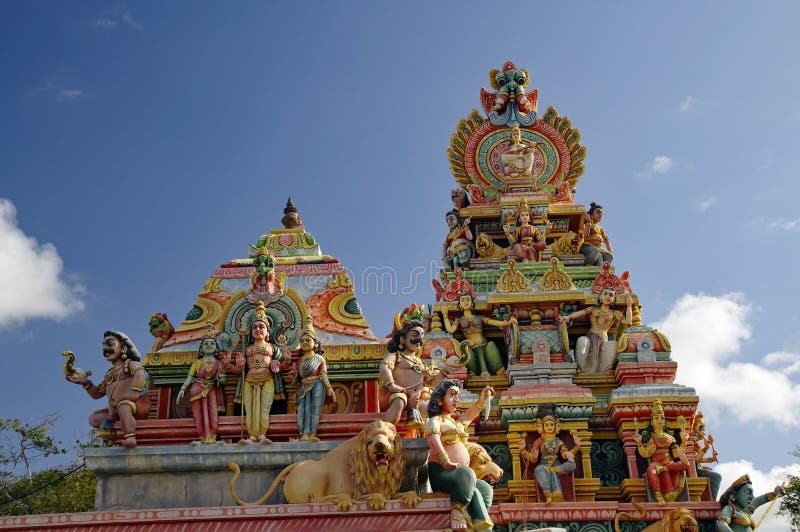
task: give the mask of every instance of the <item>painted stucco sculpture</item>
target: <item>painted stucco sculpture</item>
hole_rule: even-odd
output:
[[[269,342],[272,323],[266,312],[264,305],[261,301],[253,314],[250,330],[252,342],[245,350],[244,355],[237,353],[236,366],[241,372],[237,396],[243,406],[246,422],[247,438],[241,438],[240,443],[259,443],[268,444],[273,443],[266,436],[269,426],[269,417],[272,404],[275,397],[284,398],[283,380],[280,376],[281,363],[284,359],[283,348]],[[279,337],[279,342],[283,344],[286,340]]]
[[[320,502],[333,501],[340,511],[349,511],[357,500],[366,499],[373,510],[382,510],[389,499],[400,497],[412,509],[422,500],[415,492],[399,493],[406,462],[403,452],[402,439],[398,436],[394,426],[381,420],[375,420],[364,427],[358,435],[347,440],[324,456],[320,461],[308,460],[292,464],[281,472],[265,494],[257,501],[249,503],[242,501],[235,491],[235,485],[240,473],[239,465],[232,461],[228,464],[235,474],[230,483],[230,492],[233,499],[239,505],[262,505],[283,481],[283,493],[288,503]]]
[[[423,420],[418,408],[420,393],[425,386],[433,387],[445,377],[444,373],[432,364],[427,364],[419,357],[425,332],[423,323],[416,320],[409,320],[393,336],[387,346],[389,353],[384,357],[379,369],[382,382],[380,392],[381,409],[385,412],[385,421],[394,424],[398,424],[405,409],[408,417],[408,424],[417,428],[422,426]]]
[[[212,444],[216,442],[220,411],[224,412],[224,399],[222,387],[226,381],[225,365],[221,359],[219,347],[213,325],[207,324],[206,333],[201,342],[197,360],[191,365],[186,379],[177,396],[176,401],[180,402],[187,394],[199,439],[196,443],[201,444]]]
[[[456,410],[460,391],[458,381],[450,380],[442,380],[432,393],[428,407],[428,420],[425,426],[425,435],[431,450],[429,461],[430,482],[433,490],[448,493],[452,504],[451,515],[451,526],[453,530],[465,530],[469,528],[477,530],[488,530],[494,527],[488,512],[493,499],[493,490],[487,482],[478,478],[470,465],[470,455],[466,444],[468,436],[466,429],[472,421],[476,419],[494,392],[489,386],[482,390],[479,400],[459,417],[455,418]]]
[[[510,243],[513,243],[512,250],[517,260],[526,261],[538,261],[541,251],[547,246],[543,237],[537,228],[531,224],[531,212],[527,201],[523,198],[518,205],[516,217],[516,225],[512,231],[510,224],[504,224],[503,229]]]
[[[603,207],[591,201],[590,207],[587,213],[589,217],[584,226],[584,242],[581,246],[580,251],[583,255],[585,259],[585,265],[602,266],[603,262],[607,262],[611,263],[613,260],[613,252],[610,241],[605,231],[599,224],[602,220],[604,212]]]
[[[134,344],[127,335],[119,331],[108,330],[104,333],[102,344],[103,357],[113,365],[106,373],[101,383],[96,385],[89,380],[90,372],[73,373],[65,376],[69,381],[82,386],[92,398],[97,399],[105,397],[108,401],[108,407],[93,413],[88,420],[92,427],[108,430],[113,430],[112,422],[120,421],[123,438],[117,442],[121,446],[131,448],[136,446],[136,420],[146,418],[150,409],[150,401],[147,391],[148,380],[147,373],[140,361],[140,356]]]
[[[561,481],[562,476],[574,472],[576,468],[575,459],[575,453],[580,450],[580,441],[577,432],[573,431],[574,446],[569,448],[557,437],[561,427],[561,422],[556,416],[555,404],[542,404],[539,408],[539,418],[536,425],[539,436],[529,446],[525,437],[519,442],[521,455],[525,462],[534,465],[534,476],[545,497],[545,503],[558,502],[564,502],[564,498]]]
[[[317,338],[312,321],[308,320],[300,336],[299,357],[295,371],[298,384],[296,400],[297,410],[297,423],[301,441],[307,441],[316,442],[320,441],[316,434],[318,429],[323,406],[326,396],[336,401],[336,394],[328,378],[327,371],[327,363],[323,355],[324,351]]]
[[[692,443],[696,450],[695,459],[696,469],[696,473],[699,478],[708,478],[711,494],[713,499],[717,498],[721,482],[721,475],[713,470],[708,464],[714,463],[718,462],[718,455],[714,445],[714,439],[712,435],[706,433],[706,426],[703,413],[698,411],[693,422]],[[711,451],[710,455],[707,453]]]
[[[475,255],[475,249],[472,242],[473,236],[469,228],[470,218],[463,219],[459,214],[458,210],[454,209],[447,212],[445,219],[449,228],[449,232],[442,246],[442,259],[446,270],[453,270],[457,268],[469,269],[469,260]]]
[[[665,431],[666,423],[664,411],[660,400],[656,399],[653,403],[649,429],[645,438],[637,431],[634,437],[639,454],[649,462],[646,471],[646,478],[655,500],[658,504],[663,504],[677,500],[684,489],[690,464],[685,455],[684,451],[688,437],[685,422],[680,434],[680,444],[673,435]]]
[[[776,486],[772,491],[755,497],[750,476],[746,474],[738,478],[723,494],[720,498],[721,509],[717,518],[717,531],[722,532],[749,532],[757,528],[757,523],[753,518],[753,514],[758,507],[774,500],[785,493],[784,489],[780,486]]]

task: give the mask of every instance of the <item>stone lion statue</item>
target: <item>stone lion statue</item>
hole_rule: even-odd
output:
[[[473,470],[478,478],[487,482],[492,485],[499,481],[504,474],[503,469],[495,463],[482,445],[474,442],[466,442],[466,446],[469,453],[470,461],[469,467]]]
[[[659,521],[652,523],[640,531],[642,532],[697,532],[699,529],[698,524],[692,512],[685,508],[682,507],[668,510]],[[625,517],[630,520],[642,520],[646,515],[646,509],[640,503],[633,503],[635,507],[639,510],[639,515],[634,516],[626,512],[620,512],[615,516],[614,525],[615,532],[620,532],[619,521],[621,517]]]
[[[287,503],[300,503],[334,501],[340,511],[349,511],[357,500],[365,499],[373,510],[382,510],[389,499],[401,497],[408,506],[414,508],[422,499],[414,492],[398,493],[404,475],[406,463],[401,441],[393,424],[377,419],[364,427],[359,434],[330,451],[320,460],[307,460],[291,464],[281,471],[266,493],[258,500],[250,503],[242,501],[235,492],[235,484],[240,472],[238,464],[232,461],[228,465],[235,473],[230,482],[230,492],[233,500],[239,505],[261,505],[270,498],[280,482],[284,482],[283,491]]]
[[[584,235],[569,231],[548,246],[552,253],[552,256],[561,259],[565,257],[569,257],[580,256],[580,248],[584,241]]]
[[[498,245],[485,233],[481,233],[476,237],[475,246],[478,257],[485,260],[494,259],[500,259],[504,260],[507,258],[508,248],[504,248]]]

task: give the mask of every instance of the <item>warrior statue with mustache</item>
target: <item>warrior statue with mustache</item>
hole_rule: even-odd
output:
[[[113,422],[119,420],[123,435],[119,445],[129,448],[136,447],[136,419],[145,419],[149,413],[150,401],[147,392],[148,375],[140,361],[140,356],[135,346],[128,336],[118,331],[106,331],[103,336],[102,349],[103,355],[112,365],[99,385],[92,384],[87,375],[66,375],[68,381],[81,385],[93,399],[108,397],[108,408],[96,411],[89,418],[90,425],[96,428],[108,430],[113,428]]]

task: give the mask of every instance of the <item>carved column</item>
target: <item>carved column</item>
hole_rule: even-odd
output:
[[[640,478],[636,457],[637,447],[636,443],[633,439],[634,431],[624,431],[622,435],[623,448],[626,455],[629,473],[629,478],[634,479]]]

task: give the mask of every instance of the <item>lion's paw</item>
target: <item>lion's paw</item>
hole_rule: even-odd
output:
[[[366,495],[366,499],[368,504],[371,509],[376,510],[384,510],[387,500],[383,494],[379,493],[373,493]]]
[[[343,512],[348,511],[352,508],[355,503],[355,501],[350,495],[346,494],[335,495],[335,502],[338,510]]]
[[[422,499],[418,494],[412,491],[408,491],[410,492],[405,492],[400,495],[402,499],[407,506],[411,508],[415,508],[418,506]]]

